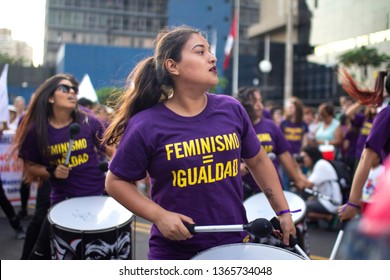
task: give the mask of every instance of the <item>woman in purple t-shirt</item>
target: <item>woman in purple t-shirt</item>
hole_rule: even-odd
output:
[[[361,157],[362,152],[365,146],[366,141],[371,129],[373,121],[377,113],[377,109],[375,105],[370,104],[364,107],[364,112],[359,112],[363,106],[358,102],[356,102],[347,109],[346,113],[347,117],[351,120],[351,124],[358,129],[358,136],[356,141],[354,159],[354,163],[353,170],[354,172]]]
[[[153,222],[149,243],[148,259],[189,259],[206,249],[220,245],[243,242],[247,236],[244,232],[191,234],[184,223],[204,225],[246,224],[247,220],[242,200],[243,191],[239,164],[243,158],[279,216],[284,233],[284,242],[288,243],[289,234],[295,235],[295,228],[274,167],[257,138],[247,114],[239,102],[230,96],[206,93],[208,89],[218,84],[216,57],[211,53],[209,44],[199,31],[183,26],[172,29],[163,29],[156,38],[154,56],[145,59],[138,64],[128,78],[128,87],[122,96],[113,121],[106,131],[104,141],[109,145],[118,145],[107,174],[106,191],[133,213]],[[151,186],[150,199],[140,193],[135,186],[135,182],[144,178],[147,173],[150,178]]]
[[[338,211],[340,220],[348,220],[352,218],[357,214],[360,207],[363,187],[368,177],[369,172],[377,156],[381,156],[382,162],[386,159],[390,152],[390,106],[388,106],[388,100],[384,100],[384,94],[388,95],[390,92],[390,72],[386,71],[380,71],[375,84],[375,90],[363,90],[359,89],[356,83],[346,70],[343,70],[343,83],[342,85],[346,92],[363,105],[373,105],[377,107],[382,104],[384,107],[377,115],[374,120],[363,151],[361,159],[357,167],[353,180],[348,202],[340,207]],[[386,92],[383,91],[385,87]]]
[[[15,134],[13,146],[14,151],[18,151],[19,155],[24,161],[24,170],[28,178],[40,178],[40,180],[49,180],[51,187],[50,201],[52,205],[68,198],[85,196],[100,195],[104,194],[105,174],[99,167],[98,149],[110,153],[110,148],[106,150],[100,141],[104,131],[102,124],[94,117],[80,110],[77,105],[78,83],[72,75],[66,74],[58,74],[49,78],[36,90],[34,98]],[[49,224],[47,219],[41,229],[41,235],[30,258],[37,258],[50,259]],[[72,152],[68,154],[70,136],[73,132],[73,140]]]
[[[276,170],[278,171],[279,163],[281,163],[296,186],[303,187],[303,175],[300,171],[299,167],[294,160],[290,152],[290,145],[282,131],[273,121],[263,117],[263,110],[264,108],[261,93],[256,87],[243,87],[239,89],[238,99],[246,110],[253,125],[255,131],[263,149],[264,149],[274,164]],[[241,163],[241,170],[243,177],[244,187],[247,185],[250,186],[250,191],[244,188],[249,196],[260,191],[259,187],[253,179],[245,163]]]

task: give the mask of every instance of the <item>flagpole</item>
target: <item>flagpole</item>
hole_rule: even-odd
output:
[[[284,105],[287,105],[288,100],[292,97],[293,85],[293,49],[292,36],[293,14],[293,0],[289,0],[288,3],[288,14],[286,32],[285,56],[285,66],[284,89]]]
[[[239,25],[240,17],[239,19],[240,11],[240,0],[235,0],[235,5],[234,9],[236,21],[236,37],[234,40],[233,64],[233,68],[232,87],[232,95],[237,98],[238,92],[238,76],[239,56]]]

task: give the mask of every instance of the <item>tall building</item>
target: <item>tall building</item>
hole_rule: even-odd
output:
[[[151,48],[155,35],[167,22],[167,8],[168,0],[47,0],[46,5],[46,11],[44,64],[47,66],[56,66],[56,61],[57,53],[62,45],[69,43],[87,45],[109,46],[139,48]]]
[[[310,0],[306,1],[313,15],[312,20],[312,28],[310,34],[310,43],[314,48],[314,53],[309,58],[310,61],[327,65],[337,65],[339,61],[339,55],[343,54],[344,52],[364,46],[377,49],[378,53],[382,53],[390,55],[390,2],[386,0],[345,0],[341,1],[331,0],[326,1]],[[372,84],[378,70],[382,70],[387,64],[383,64],[379,68],[369,68],[369,79],[368,83]],[[361,73],[356,66],[349,69],[359,78]]]
[[[390,54],[390,2],[386,0],[345,0],[341,1],[333,0],[322,1],[316,0],[293,0],[293,32],[292,41],[294,46],[293,65],[293,93],[303,99],[306,103],[316,105],[321,102],[332,101],[337,104],[339,95],[344,94],[338,82],[338,74],[339,56],[345,52],[363,46],[377,49],[379,53]],[[282,87],[284,80],[284,69],[286,32],[288,13],[288,1],[260,0],[260,21],[249,28],[249,38],[265,38],[268,34],[271,38],[271,61],[274,66],[269,76],[269,92],[272,97],[278,99],[283,98]],[[377,71],[387,65],[383,65],[378,68],[369,68],[369,76],[372,83]],[[349,69],[359,78],[358,67]]]
[[[160,29],[166,26],[188,25],[200,29],[207,36],[210,44],[216,46],[217,66],[220,76],[224,75],[229,77],[230,73],[223,73],[222,66],[225,54],[224,50],[232,20],[235,0],[118,0],[112,1],[94,0],[47,0],[46,15],[45,54],[44,60],[46,66],[56,67],[56,72],[69,72],[75,74],[80,79],[85,73],[89,74],[94,85],[98,88],[107,86],[113,82],[123,80],[125,76],[138,61],[151,51],[154,39]],[[240,55],[254,57],[257,53],[257,43],[247,37],[247,28],[253,23],[258,21],[259,0],[242,0],[240,7]],[[242,78],[246,78],[245,72],[249,68],[244,66]],[[231,94],[229,85],[226,93]],[[231,73],[231,68],[226,71]]]
[[[30,46],[25,42],[13,40],[12,35],[12,31],[8,29],[0,29],[0,53],[5,54],[16,60],[23,61],[22,66],[28,66],[32,65],[33,50],[31,46]]]
[[[260,0],[259,22],[249,27],[248,34],[249,38],[256,38],[260,40],[258,62],[268,59],[272,66],[272,71],[260,74],[259,85],[266,99],[277,101],[282,105],[285,101],[285,90],[286,62],[290,60],[292,63],[292,71],[288,74],[292,74],[292,91],[290,95],[298,96],[303,99],[316,99],[318,103],[322,99],[332,98],[333,94],[331,84],[325,77],[331,76],[332,69],[327,69],[322,66],[314,65],[307,63],[307,55],[312,52],[309,42],[309,37],[311,25],[311,13],[305,1],[303,0],[291,0],[292,5],[290,10],[289,0],[282,0],[278,1],[270,0]],[[291,10],[291,35],[289,40],[287,35],[288,19]],[[293,54],[288,57],[286,50],[286,44],[290,41]],[[315,82],[311,80],[322,76],[324,78]],[[317,84],[315,91],[310,85]],[[317,73],[324,73],[328,73],[323,75]]]

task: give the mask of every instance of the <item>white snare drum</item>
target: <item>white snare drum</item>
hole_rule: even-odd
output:
[[[133,238],[132,234],[133,214],[111,197],[103,196],[84,197],[72,198],[61,202],[53,206],[49,211],[48,218],[51,225],[51,239],[52,259],[58,259],[130,259],[134,258],[132,242]]]
[[[264,218],[270,220],[276,215],[264,193],[259,193],[250,197],[244,201],[244,206],[246,210],[247,216],[248,221],[252,221],[258,218]],[[301,212],[292,213],[292,218],[295,224],[300,223],[304,218],[306,214],[306,206],[305,202],[302,198],[295,194],[291,192],[287,191],[283,191],[289,206],[290,211],[301,209]]]
[[[233,244],[218,246],[204,251],[198,254],[191,259],[195,260],[305,260],[303,257],[292,252],[288,251],[284,249],[262,244],[246,243],[236,243],[238,244]]]

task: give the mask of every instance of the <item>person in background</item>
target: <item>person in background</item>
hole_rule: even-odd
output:
[[[348,95],[343,95],[339,97],[339,101],[341,108],[341,110],[336,114],[335,114],[336,119],[340,120],[340,117],[347,114],[347,112],[354,103],[354,100]]]
[[[14,101],[14,105],[10,105],[8,106],[10,114],[10,121],[8,127],[11,130],[15,132],[18,126],[20,121],[25,113],[25,99],[21,96],[17,96]],[[21,207],[17,215],[19,219],[25,218],[28,214],[28,202],[30,195],[30,184],[25,183],[22,178],[21,184],[19,190],[20,195]]]
[[[154,55],[139,62],[127,79],[128,83],[125,91],[122,95],[113,121],[106,131],[103,141],[109,145],[117,146],[116,152],[110,163],[106,181],[106,189],[109,194],[133,213],[153,223],[149,241],[148,259],[190,259],[200,252],[219,245],[245,242],[249,236],[244,232],[204,233],[192,235],[185,224],[211,225],[234,224],[244,224],[248,222],[243,202],[242,180],[239,165],[243,158],[277,214],[283,231],[283,240],[286,245],[290,235],[296,236],[295,227],[274,166],[261,145],[245,110],[235,98],[227,95],[211,94],[206,91],[218,84],[216,57],[211,53],[209,44],[199,30],[184,26],[166,28],[160,31],[156,38]],[[150,199],[144,196],[136,187],[135,182],[146,177],[148,173],[151,184]]]
[[[269,100],[265,102],[265,105],[263,111],[263,117],[268,119],[272,120],[272,115],[271,111],[274,106],[275,106],[274,101],[270,100]]]
[[[13,143],[13,151],[18,153],[19,157],[23,159],[25,173],[29,183],[38,178],[38,180],[48,180],[51,185],[50,199],[51,206],[69,198],[104,194],[105,173],[99,169],[98,150],[105,150],[108,154],[112,154],[112,149],[106,149],[100,142],[104,129],[100,122],[93,116],[78,108],[77,104],[78,82],[71,74],[58,74],[51,77],[41,84],[35,92],[35,96],[16,132]],[[49,234],[50,226],[47,217],[43,224],[37,241],[30,257],[32,259],[50,259],[51,255]],[[73,149],[70,157],[66,158],[68,150],[63,148],[69,143],[71,125],[78,123],[80,130],[74,137],[75,149]]]
[[[3,184],[1,178],[1,172],[0,174],[0,206],[4,212],[11,226],[14,230],[16,239],[24,239],[25,237],[25,232],[21,224],[20,220],[16,214],[14,208],[5,193],[3,188]],[[0,132],[0,140],[1,138],[3,133],[3,129],[1,127]]]
[[[10,120],[8,126],[9,129],[15,131],[17,127],[17,123],[15,123],[16,118],[17,114],[17,113],[16,109],[14,105],[8,105],[8,109],[10,117]]]
[[[21,224],[20,220],[16,214],[14,209],[11,203],[5,195],[2,182],[0,177],[0,205],[4,212],[12,228],[14,229],[15,233],[15,238],[20,240],[25,238],[26,235],[24,230]]]
[[[87,109],[86,111],[89,112],[93,110],[94,104],[92,101],[84,97],[81,98],[77,100],[79,101],[77,101],[79,105]]]
[[[376,116],[373,122],[369,135],[368,135],[362,155],[355,172],[349,197],[348,202],[340,207],[338,211],[340,220],[349,220],[353,218],[359,213],[363,187],[368,177],[369,173],[378,155],[383,163],[390,153],[390,108],[386,103],[381,111]],[[375,90],[365,89],[360,89],[358,85],[348,72],[344,69],[342,72],[342,85],[345,91],[362,105],[382,106],[386,95],[390,94],[390,71],[380,71],[375,83]]]
[[[337,155],[339,147],[342,143],[342,131],[340,126],[340,122],[334,117],[334,106],[330,103],[322,103],[319,107],[318,111],[319,113],[319,122],[317,130],[315,134],[316,145],[331,145],[333,150],[334,158],[336,154]]]
[[[280,127],[286,139],[290,145],[289,151],[292,155],[294,157],[298,156],[301,150],[302,146],[306,145],[308,141],[308,128],[307,124],[303,121],[303,112],[304,108],[303,104],[298,97],[292,97],[287,103],[285,110],[285,116],[284,120],[280,123]],[[283,190],[290,190],[290,181],[291,179],[288,173],[283,166],[279,166],[279,171],[281,175],[283,184]]]
[[[13,105],[15,109],[16,113],[16,115],[12,122],[10,120],[10,126],[9,124],[10,129],[16,130],[17,127],[19,123],[20,119],[24,114],[26,109],[26,102],[24,97],[22,96],[17,96],[14,100]]]
[[[36,193],[35,209],[32,217],[27,227],[26,233],[21,255],[21,260],[26,260],[30,259],[30,257],[33,251],[34,246],[38,239],[41,228],[44,223],[46,216],[51,205],[50,201],[51,185],[49,180],[43,180],[38,182],[37,195]]]
[[[111,120],[109,119],[111,118],[110,116],[106,105],[98,104],[93,107],[93,111],[96,117],[107,127],[109,126]]]
[[[359,102],[355,102],[352,106],[349,107],[346,113],[347,117],[349,118],[352,126],[358,130],[358,134],[355,147],[352,170],[355,172],[363,150],[368,136],[370,132],[374,119],[377,114],[377,109],[375,105],[370,105],[362,106]],[[363,112],[360,111],[363,109]]]
[[[284,111],[282,106],[276,106],[271,109],[271,115],[272,119],[277,126],[280,127],[280,125],[284,118],[283,113],[283,111]]]
[[[239,89],[238,99],[246,110],[248,114],[258,138],[261,143],[262,147],[266,152],[274,164],[276,170],[278,170],[279,162],[285,169],[295,185],[303,186],[302,178],[303,174],[297,172],[297,166],[289,150],[290,146],[283,133],[279,127],[271,120],[264,118],[263,111],[262,95],[258,89],[253,87],[243,87]],[[241,162],[241,171],[243,178],[244,186],[249,186],[244,199],[260,191],[259,187],[253,178],[244,162]]]
[[[378,156],[373,160],[372,166],[369,172],[368,177],[363,187],[362,193],[361,204],[361,212],[363,215],[365,211],[370,203],[373,203],[372,198],[378,183],[378,179],[381,174],[384,170],[384,166],[381,162],[381,158],[382,157]]]
[[[311,196],[306,200],[307,212],[307,216],[309,220],[326,219],[332,219],[332,216],[337,214],[338,210],[338,206],[340,206],[342,202],[342,194],[337,179],[337,174],[331,163],[323,159],[322,153],[316,145],[308,145],[303,147],[300,155],[302,159],[302,165],[307,168],[309,168],[308,176],[303,184],[304,188],[299,187],[302,192],[305,188],[309,188],[319,192],[324,197],[318,196]],[[331,213],[331,216],[327,215]]]
[[[340,126],[342,134],[342,142],[338,149],[339,153],[337,158],[339,159],[348,165],[350,169],[350,173],[351,179],[353,176],[354,165],[355,159],[356,145],[358,138],[358,128],[353,125],[351,121],[346,114],[342,114],[339,119],[340,123],[339,127]]]
[[[317,129],[318,125],[318,119],[315,112],[313,108],[309,106],[305,106],[304,109],[303,117],[303,121],[307,124],[308,128],[307,139],[307,144],[315,144],[315,133]]]
[[[382,170],[377,178],[377,185],[372,196],[372,202],[367,205],[363,215],[359,218],[354,219],[348,222],[340,247],[337,254],[338,259],[347,260],[390,260],[390,213],[389,209],[390,201],[390,161],[388,158],[383,165]]]

